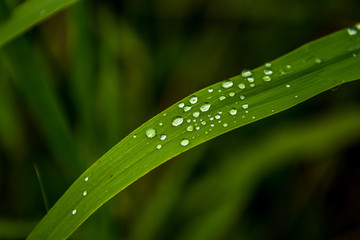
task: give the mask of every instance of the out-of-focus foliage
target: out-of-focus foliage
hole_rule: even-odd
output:
[[[237,74],[244,68],[254,68],[291,50],[306,42],[357,22],[360,3],[354,0],[336,1],[223,1],[169,1],[161,0],[147,1],[134,0],[130,1],[84,1],[54,16],[1,49],[0,64],[0,238],[24,238],[37,221],[46,213],[33,164],[37,163],[51,207],[77,176],[106,151],[135,128],[176,101],[203,87]],[[355,239],[360,238],[360,199],[359,130],[354,120],[359,119],[359,84],[354,82],[325,93],[287,111],[222,136],[182,155],[149,174],[121,193],[90,218],[74,235],[74,239],[203,239]],[[226,181],[216,181],[226,175]],[[212,191],[214,184],[220,191]]]

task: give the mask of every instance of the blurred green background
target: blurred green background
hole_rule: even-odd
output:
[[[0,239],[23,239],[47,212],[34,166],[38,167],[49,204],[53,205],[75,179],[104,153],[142,123],[182,98],[206,86],[238,74],[245,68],[254,68],[278,57],[314,39],[352,25],[360,20],[360,2],[356,0],[308,0],[302,1],[266,0],[191,0],[82,1],[53,16],[0,49]],[[143,177],[119,194],[99,210],[72,235],[71,239],[192,239],[196,240],[207,239],[360,239],[360,84],[356,81],[315,97],[289,110],[223,135],[179,156]],[[9,1],[14,7],[22,1]]]

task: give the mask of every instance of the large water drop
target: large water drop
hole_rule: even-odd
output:
[[[208,111],[210,109],[211,105],[210,103],[204,103],[200,108],[201,111],[204,112]]]
[[[252,74],[253,73],[249,70],[248,69],[244,69],[241,74],[243,78],[244,77],[250,77]]]
[[[150,128],[146,130],[146,135],[148,138],[152,138],[156,136],[156,130],[152,128]]]
[[[173,117],[172,124],[174,126],[178,126],[183,123],[184,118],[179,116],[178,116],[174,118]]]
[[[183,139],[182,141],[181,139],[180,145],[182,146],[186,146],[191,142],[187,139]]]
[[[233,82],[229,80],[224,81],[222,83],[222,87],[225,88],[229,88],[233,86]]]
[[[237,109],[235,108],[233,108],[229,111],[230,115],[236,115],[237,113]]]
[[[198,99],[199,98],[195,96],[191,96],[193,97],[190,97],[189,101],[192,105],[193,104],[197,103]]]

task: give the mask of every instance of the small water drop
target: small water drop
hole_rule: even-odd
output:
[[[177,126],[181,125],[183,122],[184,118],[179,116],[175,117],[174,117],[172,121],[172,125],[176,127]]]
[[[271,63],[269,62],[267,62],[263,65],[267,68],[270,68],[271,67]]]
[[[242,107],[243,109],[247,109],[249,107],[248,104],[243,104]]]
[[[166,117],[167,115],[167,113],[164,113],[163,116]]]
[[[197,111],[192,114],[194,118],[195,116],[195,118],[199,117],[200,113],[201,112]]]
[[[215,115],[215,119],[220,119],[222,117],[219,115]]]
[[[296,98],[298,98],[298,95],[293,96]]]
[[[190,132],[194,130],[194,129],[193,125],[190,125],[185,129]]]
[[[246,87],[244,83],[240,83],[239,85],[238,83],[238,87],[241,89],[245,89]]]
[[[234,97],[235,95],[235,93],[234,92],[230,92],[229,95],[230,97]]]
[[[185,105],[185,103],[182,103],[182,102],[178,104],[178,106],[179,108],[183,108]]]
[[[358,33],[357,29],[353,28],[348,28],[347,31],[348,35],[351,36],[356,35]]]
[[[224,122],[223,127],[228,127],[228,125],[229,124],[225,123]]]
[[[243,96],[242,94],[240,97],[241,100],[244,100],[245,98],[244,94]]]
[[[209,88],[208,91],[208,92],[212,93],[210,92],[213,92],[213,88]]]
[[[73,209],[75,210],[72,210],[72,215],[75,215],[77,213],[77,209]]]
[[[216,125],[212,124],[211,123],[210,127],[214,127]]]
[[[200,130],[200,126],[196,126],[195,128],[196,130]]]
[[[292,67],[293,66],[289,64],[287,65],[286,66],[287,69],[291,69]]]
[[[314,61],[315,63],[320,64],[322,61],[322,59],[318,58],[317,57]]]
[[[148,138],[152,138],[156,136],[156,130],[152,128],[150,128],[146,130],[146,135]]]
[[[137,136],[137,134],[135,134],[134,133],[133,138],[136,138]]]
[[[237,109],[235,108],[233,108],[229,111],[230,115],[236,115],[237,113]]]
[[[263,77],[263,79],[266,83],[267,82],[271,81],[271,77],[267,75]]]
[[[87,177],[85,177],[84,180],[86,182],[90,179]]]
[[[221,101],[225,100],[227,98],[224,96],[220,96],[219,99]]]
[[[252,119],[255,119],[257,117],[253,116]]]
[[[211,105],[210,103],[204,103],[200,108],[201,111],[204,112],[208,111],[210,109]]]
[[[253,78],[255,77],[248,77],[247,79],[249,83],[253,83],[255,79]]]
[[[265,75],[269,75],[273,74],[273,73],[272,69],[268,68],[265,68],[264,71]]]
[[[285,75],[286,73],[283,69],[279,69],[280,75],[281,76]]]
[[[233,86],[233,82],[229,80],[226,80],[222,82],[222,87],[225,88],[229,88]]]
[[[206,125],[206,121],[202,121],[201,123],[202,125]]]
[[[289,87],[292,85],[288,84],[286,86],[287,88],[291,88]]]
[[[160,141],[161,139],[162,141],[166,139],[167,137],[167,135],[166,134],[162,134],[160,137]]]
[[[84,196],[88,195],[87,194],[87,191],[83,191],[82,194]]]
[[[190,103],[193,104],[197,103],[198,99],[199,98],[195,96],[191,96],[189,100]]]
[[[356,23],[355,26],[356,29],[360,30],[360,23]]]
[[[245,77],[249,77],[253,74],[252,73],[249,69],[244,69],[241,74],[243,78],[244,77],[245,79]]]
[[[249,85],[251,86],[249,87],[255,87],[255,84],[253,83]]]
[[[185,106],[184,108],[184,112],[189,112],[187,111],[191,110],[192,107],[190,106]]]
[[[181,139],[180,145],[182,146],[186,146],[191,142],[187,139],[183,139],[182,141]]]
[[[357,53],[353,53],[352,55],[353,57],[357,57],[359,55]]]
[[[159,143],[156,147],[157,149],[161,149],[162,147],[161,143],[160,145]]]
[[[219,114],[222,114],[222,111],[218,111]]]
[[[162,126],[164,124],[161,122],[160,121],[159,126]]]

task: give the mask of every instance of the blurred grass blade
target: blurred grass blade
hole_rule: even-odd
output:
[[[36,164],[34,164],[34,167],[38,180],[42,194],[43,199],[46,211],[48,212],[49,210],[49,205],[48,201],[47,196],[43,182],[38,168]]]
[[[290,53],[252,71],[251,75],[247,72],[197,92],[192,96],[186,98],[179,104],[173,105],[141,126],[115,146],[80,176],[48,213],[30,235],[28,239],[65,239],[97,209],[116,194],[145,174],[169,159],[219,135],[289,108],[310,98],[315,95],[341,84],[355,80],[360,78],[360,60],[358,56],[360,49],[360,25],[357,25],[358,29],[352,28],[339,31],[328,36],[305,45]]]
[[[3,16],[4,20],[0,24],[0,47],[36,24],[60,10],[74,3],[79,0],[26,0],[10,13],[10,16]]]

